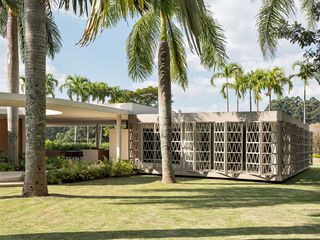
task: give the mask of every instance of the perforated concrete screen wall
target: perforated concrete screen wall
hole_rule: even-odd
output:
[[[172,162],[176,175],[200,176],[269,181],[282,181],[308,168],[312,163],[312,135],[308,127],[281,112],[262,112],[258,113],[212,113],[174,114],[171,140]],[[137,115],[129,117],[129,157],[140,169],[150,173],[161,173],[161,158],[159,126],[156,115],[142,116]]]

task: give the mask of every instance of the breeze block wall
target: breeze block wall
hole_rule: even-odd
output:
[[[212,177],[269,181],[283,181],[308,168],[312,163],[312,134],[307,126],[280,111],[266,112],[214,113],[173,113],[172,140],[172,162],[176,175]],[[129,157],[143,172],[161,174],[161,160],[158,115],[133,115],[129,117]]]

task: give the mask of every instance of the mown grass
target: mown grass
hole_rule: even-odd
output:
[[[99,180],[83,183],[55,186],[49,186],[51,197],[26,199],[20,197],[21,187],[0,188],[0,240],[9,239],[84,239],[88,240],[107,239],[196,239],[306,239],[320,239],[320,162],[316,162],[313,167],[283,184],[277,184],[208,179],[178,178],[179,183],[174,185],[164,185],[159,182],[159,176],[137,176],[126,178]]]

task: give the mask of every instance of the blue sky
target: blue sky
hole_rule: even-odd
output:
[[[133,83],[129,78],[127,72],[127,63],[125,49],[125,43],[133,23],[121,22],[116,28],[104,31],[95,42],[85,47],[81,47],[75,44],[80,40],[85,24],[85,19],[58,11],[55,15],[63,40],[63,49],[54,60],[48,60],[47,71],[52,73],[62,82],[67,75],[79,74],[87,77],[93,81],[103,81],[110,85],[119,85],[123,88],[134,89],[151,85],[156,86],[157,82],[156,67],[155,74],[142,83]],[[276,58],[272,61],[266,62],[263,58],[258,45],[255,23],[255,18],[259,5],[249,0],[206,0],[214,14],[214,16],[224,28],[227,39],[227,51],[231,61],[240,63],[248,71],[260,67],[272,67],[276,65],[284,67],[287,73],[291,73],[291,64],[301,56],[302,52],[298,47],[292,45],[286,41],[282,41]],[[188,51],[188,64],[189,88],[185,93],[177,86],[173,86],[173,108],[188,112],[201,111],[225,111],[225,101],[219,94],[223,79],[217,80],[215,88],[210,85],[210,78],[213,73],[202,68],[197,57]],[[0,39],[0,91],[6,91],[6,40]],[[316,83],[312,82],[308,89],[309,97],[314,96],[319,97]],[[295,87],[290,95],[302,95],[302,85],[299,81],[295,81]],[[240,110],[248,110],[248,101],[241,101]],[[231,100],[231,110],[235,110],[235,100],[232,93]],[[67,98],[65,94],[57,92],[57,98]],[[262,109],[266,106],[268,100],[263,100]],[[21,63],[21,73],[23,74],[24,69]]]

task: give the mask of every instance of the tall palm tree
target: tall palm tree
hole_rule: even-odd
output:
[[[25,45],[24,43],[25,52],[26,102],[26,171],[23,191],[22,195],[26,197],[35,196],[44,196],[48,194],[46,181],[45,156],[45,125],[46,91],[45,87],[46,61],[47,46],[46,42],[50,38],[46,32],[46,11],[51,11],[50,1],[24,0],[24,13],[25,35]],[[87,6],[87,1],[83,0],[74,0],[71,5],[74,11],[82,13]],[[59,7],[69,10],[70,0],[59,0]]]
[[[231,89],[235,91],[236,101],[236,112],[239,112],[239,101],[244,95],[246,90],[244,85],[243,76],[243,71],[240,67],[237,72],[236,70],[234,73],[234,82],[226,82],[222,85],[220,93],[225,98],[227,98],[227,94],[226,90],[229,89]]]
[[[271,111],[272,93],[273,92],[279,99],[283,94],[283,90],[284,86],[288,85],[288,91],[290,92],[292,88],[292,83],[290,79],[286,77],[283,68],[277,67],[267,71],[266,74],[267,74],[266,79],[264,83],[264,87],[267,91],[266,95],[269,97],[269,111]]]
[[[46,176],[45,157],[45,140],[46,118],[45,112],[46,110],[46,90],[45,86],[46,64],[46,12],[45,7],[42,1],[24,0],[25,22],[25,65],[26,87],[26,114],[25,118],[26,122],[26,170],[23,191],[23,196],[29,197],[32,196],[44,196],[48,195]]]
[[[215,80],[219,78],[225,78],[226,82],[225,83],[223,92],[227,101],[226,104],[226,109],[228,113],[230,111],[229,100],[229,87],[233,85],[230,85],[229,83],[229,79],[234,78],[236,77],[239,72],[241,72],[241,66],[235,63],[231,63],[223,66],[223,68],[220,72],[214,73],[211,79],[211,83],[214,87],[215,85]]]
[[[224,44],[222,31],[218,24],[214,21],[210,13],[201,7],[197,1],[157,1],[152,5],[148,5],[148,10],[143,13],[141,17],[134,26],[127,41],[127,53],[129,72],[129,76],[134,80],[143,80],[151,75],[153,71],[154,61],[154,57],[158,46],[158,85],[159,107],[159,118],[161,149],[162,163],[162,183],[171,183],[175,182],[174,173],[171,162],[171,131],[172,126],[171,119],[171,81],[175,82],[185,89],[188,83],[185,47],[183,41],[183,35],[173,19],[181,20],[181,12],[177,2],[183,2],[191,11],[190,16],[194,18],[199,26],[199,34],[194,36],[199,40],[199,47],[201,60],[202,64],[211,67],[224,62],[226,55],[224,49]],[[191,32],[190,28],[182,23],[181,26],[187,32]]]
[[[258,36],[260,47],[265,57],[270,56],[274,56],[278,46],[279,30],[282,26],[282,24],[286,21],[292,16],[296,14],[296,1],[290,0],[263,0],[262,5],[257,16],[257,20]],[[318,2],[318,0],[300,0],[300,6],[302,11],[306,17],[309,27],[314,27],[316,22],[314,7]]]
[[[45,83],[46,85],[46,96],[52,96],[54,98],[55,96],[55,92],[56,88],[58,85],[58,80],[56,79],[55,78],[53,74],[49,73],[47,74],[46,75],[46,79]],[[19,78],[20,82],[20,88],[23,94],[24,92],[25,94],[25,78],[24,76],[20,76]]]
[[[296,77],[303,81],[304,86],[303,95],[304,106],[303,111],[303,123],[306,124],[306,101],[307,89],[306,89],[309,84],[309,82],[310,80],[315,78],[316,77],[316,73],[314,71],[312,64],[306,63],[304,63],[300,61],[296,61],[292,66],[292,67],[295,71],[296,68],[298,68],[298,72],[290,76],[290,78],[292,78]]]
[[[68,75],[65,80],[65,83],[60,86],[60,90],[61,92],[65,89],[67,89],[67,94],[69,98],[69,99],[73,101],[73,98],[76,97],[76,101],[79,102],[85,102],[89,101],[92,90],[91,91],[92,85],[91,87],[92,84],[88,78],[77,75]],[[76,144],[77,140],[77,126],[75,126],[74,129],[75,133],[74,134],[74,141]],[[87,131],[88,133],[88,129],[87,127]]]
[[[0,35],[7,37],[8,45],[8,58],[7,56],[8,64],[8,74],[7,83],[9,92],[15,93],[19,93],[19,46],[20,48],[20,53],[22,61],[24,60],[24,25],[23,2],[16,0],[0,0]],[[18,154],[18,119],[19,119],[17,107],[8,107],[8,117],[7,115],[8,123],[8,159],[11,164],[16,167],[19,167]],[[47,55],[52,58],[54,57],[56,53],[60,51],[61,45],[61,37],[52,15],[47,12],[46,20],[47,42]]]
[[[259,111],[259,102],[261,99],[261,91],[263,88],[263,84],[265,80],[265,75],[266,77],[264,70],[260,69],[255,69],[257,70],[244,74],[241,78],[241,89],[244,93],[247,92],[249,93],[249,108],[251,113],[252,111],[252,101],[253,99],[256,104],[257,108],[257,111]]]
[[[190,47],[200,55],[202,64],[210,68],[215,67],[224,63],[226,57],[223,32],[219,25],[215,22],[206,8],[203,0],[196,0],[192,1],[186,0],[164,0],[160,1],[152,0],[127,1],[127,5],[121,1],[113,1],[93,0],[92,9],[82,40],[82,45],[92,41],[96,38],[99,28],[107,28],[113,26],[119,18],[119,14],[110,14],[110,9],[119,9],[116,4],[120,3],[120,8],[123,17],[129,12],[134,16],[135,10],[141,14],[141,18],[136,22],[127,42],[127,53],[129,65],[129,74],[133,80],[142,80],[147,78],[153,72],[155,52],[158,46],[159,116],[161,149],[162,161],[162,181],[165,183],[171,183],[175,181],[174,174],[171,163],[171,153],[170,149],[171,141],[171,80],[180,84],[183,88],[187,88],[187,78],[184,46],[181,32],[172,20],[175,17],[185,32]],[[116,6],[111,6],[113,2]]]

